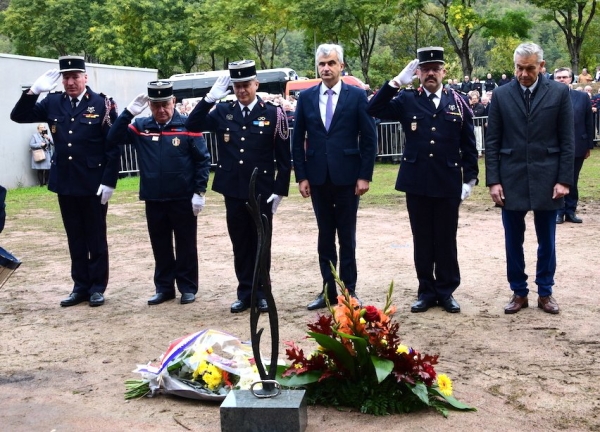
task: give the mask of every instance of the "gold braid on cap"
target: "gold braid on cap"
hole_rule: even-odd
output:
[[[277,116],[275,131],[275,136],[278,134],[281,139],[287,140],[289,136],[289,127],[287,117],[280,106],[276,106]]]

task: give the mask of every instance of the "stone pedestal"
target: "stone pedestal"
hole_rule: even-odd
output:
[[[221,426],[221,432],[304,432],[307,426],[307,408],[304,390],[282,390],[281,394],[273,398],[257,398],[248,390],[233,390],[228,393],[220,408]]]

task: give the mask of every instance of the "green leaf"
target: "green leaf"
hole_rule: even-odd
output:
[[[282,377],[278,371],[276,378],[279,383],[283,386],[288,387],[301,387],[317,382],[322,375],[322,371],[311,371],[303,373],[298,375],[294,375]]]
[[[380,383],[386,379],[389,375],[393,369],[394,363],[387,359],[383,359],[376,356],[371,356],[371,361],[374,367],[377,377],[378,383]]]
[[[430,405],[428,392],[427,387],[424,383],[420,382],[418,382],[415,386],[408,384],[407,385],[416,396],[424,403],[428,406]]]
[[[332,331],[342,338],[349,339],[353,341],[355,351],[356,351],[359,362],[362,365],[364,365],[368,357],[367,345],[367,341],[362,337],[351,335],[334,330]]]
[[[453,408],[457,410],[468,411],[476,411],[476,408],[470,406],[458,400],[452,396],[445,396],[438,388],[433,387],[429,388],[429,392],[434,395],[442,398]]]
[[[353,377],[355,374],[355,360],[342,343],[328,336],[319,333],[313,332],[307,332],[314,340],[325,349],[333,351],[335,357],[343,366],[345,368],[352,373]]]

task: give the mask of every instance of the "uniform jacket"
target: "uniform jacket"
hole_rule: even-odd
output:
[[[58,92],[49,93],[43,100],[37,103],[38,95],[28,95],[25,90],[11,113],[11,119],[18,123],[30,123],[47,122],[54,140],[54,153],[51,159],[51,168],[48,189],[61,195],[82,196],[95,195],[100,184],[112,187],[116,186],[119,168],[120,152],[118,147],[107,143],[106,138],[110,126],[117,116],[115,103],[102,94],[95,93],[87,86],[87,91],[72,114],[70,100],[66,93]]]
[[[570,90],[570,94],[574,115],[574,140],[575,150],[574,157],[579,158],[584,158],[588,150],[594,148],[594,139],[595,129],[594,125],[591,100],[585,92]]]
[[[557,209],[563,207],[563,199],[552,199],[554,185],[558,183],[569,185],[573,184],[574,160],[573,112],[568,86],[539,76],[530,111],[527,115],[523,96],[518,79],[495,90],[490,106],[485,152],[487,185],[501,184],[505,195],[505,209],[514,211],[545,210]]]
[[[196,132],[190,132],[184,128],[185,119],[175,110],[171,121],[161,129],[152,116],[137,118],[131,123],[133,116],[128,110],[124,110],[115,122],[108,135],[109,142],[114,145],[131,144],[135,146],[140,173],[140,200],[168,200],[191,199],[195,192],[205,192],[209,176],[210,162],[210,156],[202,133]]]
[[[292,146],[296,181],[308,180],[311,185],[321,185],[325,183],[328,174],[332,183],[339,186],[355,185],[358,179],[371,181],[377,149],[377,140],[374,120],[366,112],[367,98],[363,90],[342,83],[340,92],[329,130],[327,131],[322,121],[319,106],[319,98],[320,84],[301,92],[297,103]]]
[[[291,170],[291,161],[289,135],[286,116],[281,108],[265,102],[258,96],[258,101],[248,116],[244,118],[237,101],[230,103],[220,103],[211,111],[214,104],[201,100],[194,109],[184,125],[189,131],[215,131],[217,135],[218,157],[212,189],[226,196],[239,199],[249,199],[249,184],[254,168],[259,168],[254,192],[266,201],[272,193],[282,196],[288,196]]]
[[[477,178],[478,174],[477,152],[474,131],[472,111],[462,97],[455,90],[444,89],[436,110],[422,88],[414,90],[401,90],[398,94],[396,89],[385,83],[369,104],[368,113],[374,117],[396,119],[402,124],[406,139],[406,143],[396,184],[396,190],[429,197],[460,198],[463,183]]]

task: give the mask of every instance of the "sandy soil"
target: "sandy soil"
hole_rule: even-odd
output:
[[[504,315],[503,308],[511,294],[506,282],[503,234],[499,212],[490,205],[468,200],[462,207],[459,228],[459,256],[463,283],[455,295],[462,308],[461,314],[448,314],[437,308],[420,315],[408,312],[416,294],[416,281],[412,261],[412,241],[404,203],[399,197],[397,206],[386,208],[364,206],[359,210],[358,249],[359,282],[357,291],[365,304],[383,305],[389,282],[395,282],[394,300],[404,342],[424,352],[440,354],[439,372],[447,373],[454,381],[455,397],[478,408],[476,413],[451,412],[448,420],[432,411],[400,416],[375,417],[323,407],[309,407],[308,431],[360,430],[365,431],[410,430],[523,431],[600,431],[600,353],[598,285],[600,278],[600,204],[581,205],[582,225],[567,224],[558,227],[558,268],[554,293],[562,309],[560,315],[552,316],[533,306],[515,315]],[[153,262],[141,203],[120,203],[117,193],[109,209],[109,238],[111,258],[111,276],[104,307],[90,308],[85,304],[62,309],[58,302],[70,292],[69,260],[59,215],[32,211],[10,217],[0,243],[24,262],[0,292],[0,430],[11,431],[219,431],[219,405],[165,396],[125,402],[123,381],[139,377],[131,372],[135,366],[157,358],[174,338],[203,329],[217,328],[249,340],[249,312],[231,315],[228,308],[235,297],[235,279],[221,196],[209,194],[208,205],[199,218],[199,236],[201,284],[197,301],[189,306],[173,302],[151,307],[146,304],[153,291]],[[279,312],[281,341],[302,341],[307,323],[317,315],[304,307],[319,291],[320,281],[316,253],[316,226],[310,202],[300,198],[292,185],[292,197],[284,200],[275,218],[272,275],[273,288]],[[527,269],[535,273],[535,234],[529,218],[526,240]],[[268,357],[268,337],[261,348]],[[280,359],[284,354],[284,345],[280,344]]]

